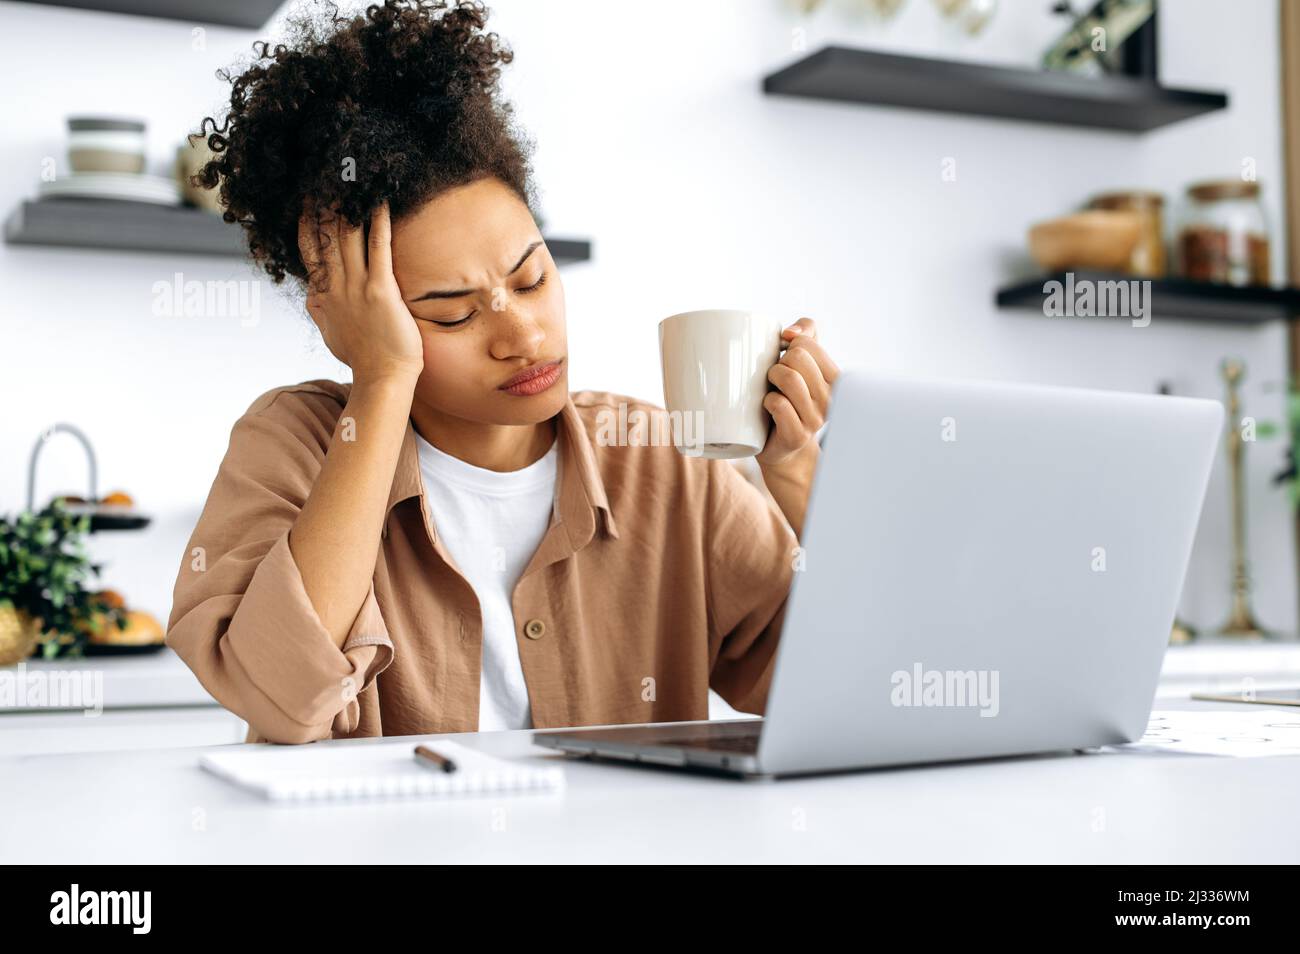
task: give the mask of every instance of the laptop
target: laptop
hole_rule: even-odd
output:
[[[795,573],[763,718],[538,731],[533,741],[575,756],[619,759],[744,776],[779,776],[1077,750],[1139,739],[1145,731],[1225,416],[1218,401],[1032,385],[903,379],[845,370],[836,382],[804,527],[802,568]]]

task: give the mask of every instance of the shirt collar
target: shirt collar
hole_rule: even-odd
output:
[[[617,539],[618,534],[587,429],[570,394],[557,417],[557,433],[558,451],[556,490],[553,507],[553,520],[565,523],[572,549],[576,550],[591,540],[601,519],[607,536]],[[387,506],[388,511],[407,499],[424,495],[415,432],[408,418]],[[436,547],[437,541],[436,530],[430,520],[429,531]]]

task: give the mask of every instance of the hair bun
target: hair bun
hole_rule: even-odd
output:
[[[224,219],[244,227],[251,255],[278,284],[287,275],[307,279],[297,244],[298,218],[308,196],[321,208],[336,208],[355,225],[386,200],[395,221],[447,189],[495,175],[534,209],[530,161],[534,143],[515,125],[512,108],[497,97],[501,67],[514,59],[495,33],[485,32],[489,12],[479,0],[386,0],[353,17],[341,16],[334,2],[325,13],[310,8],[290,14],[283,43],[255,42],[253,60],[239,75],[220,74],[232,84],[229,109],[221,126],[210,116],[199,126],[215,156],[193,179],[194,185],[219,189]]]

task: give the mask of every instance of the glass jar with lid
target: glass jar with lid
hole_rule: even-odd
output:
[[[1186,206],[1180,218],[1176,242],[1178,274],[1186,279],[1235,285],[1268,285],[1270,280],[1270,241],[1265,213],[1259,198],[1259,183],[1251,180],[1228,179],[1194,184],[1188,187]]]

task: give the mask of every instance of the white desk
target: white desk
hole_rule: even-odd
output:
[[[1225,759],[1197,756],[1113,754],[1049,756],[868,772],[775,782],[743,782],[614,763],[565,762],[568,789],[561,795],[276,806],[197,769],[197,748],[123,752],[16,756],[0,759],[0,863],[203,862],[628,862],[718,861],[747,862],[1257,862],[1300,862],[1300,757]],[[456,736],[458,740],[502,756],[558,758],[530,745],[528,731]],[[1216,704],[1167,701],[1159,707],[1224,708]],[[366,745],[375,740],[341,740],[322,745]]]

